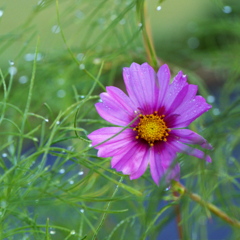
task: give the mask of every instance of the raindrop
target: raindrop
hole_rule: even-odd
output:
[[[56,231],[54,230],[50,230],[49,234],[50,233],[52,235],[56,234]]]
[[[210,94],[207,98],[207,102],[210,103],[214,103],[215,101],[215,97],[211,95]]]
[[[78,174],[79,176],[80,174],[80,176],[84,174],[84,172],[83,171],[79,171]]]
[[[80,209],[80,212],[83,213],[84,213],[84,209]]]
[[[28,77],[26,76],[21,76],[18,81],[19,81],[19,83],[23,84],[27,83],[28,79]]]
[[[61,78],[59,80],[58,78],[58,83],[59,85],[63,85],[65,83],[65,79]]]
[[[73,180],[69,180],[69,182],[71,185],[75,183],[74,182]]]
[[[2,17],[4,13],[4,11],[0,9],[0,17]]]
[[[122,25],[123,25],[127,22],[125,21],[127,20],[124,19],[120,20],[119,24],[120,23]]]
[[[56,34],[60,32],[60,26],[58,25],[54,25],[54,27],[53,25],[51,29],[52,33],[55,33]]]
[[[224,6],[222,10],[224,13],[228,14],[232,12],[232,8],[229,6]]]
[[[95,58],[93,61],[94,64],[97,65],[101,63],[101,59],[99,58]]]
[[[166,188],[165,191],[168,191],[172,188],[170,186]]]
[[[63,89],[59,90],[58,90],[57,95],[59,98],[63,98],[67,95],[66,94],[65,90],[61,90]]]
[[[157,6],[156,10],[159,11],[163,8],[161,6]]]
[[[17,72],[17,68],[13,66],[12,66],[8,68],[8,71],[10,75],[15,75]]]
[[[218,108],[214,108],[213,111],[214,116],[215,115],[219,115],[220,114],[220,110]]]
[[[2,156],[4,158],[5,158],[9,155],[7,153],[3,153]]]
[[[79,19],[83,19],[84,17],[84,13],[82,12],[83,11],[77,10],[75,14],[75,16]]]
[[[79,67],[82,71],[83,70],[85,69],[85,64],[80,64]]]
[[[72,235],[75,235],[76,234],[75,230],[73,230],[69,233]]]
[[[84,54],[82,53],[78,53],[80,54],[77,54],[76,58],[80,61],[82,61],[84,58]]]
[[[195,37],[190,37],[192,38],[189,38],[187,42],[189,47],[189,48],[194,49],[198,48],[200,44],[199,39]]]
[[[65,172],[65,168],[64,170],[63,168],[59,170],[60,175],[61,174],[64,174]]]
[[[14,64],[14,61],[13,60],[9,60],[10,67],[11,66],[15,65]]]
[[[138,111],[136,110],[133,112],[136,114],[138,114]]]
[[[113,15],[112,14],[110,18],[111,20],[112,21],[118,17],[116,16],[118,15],[114,14]]]

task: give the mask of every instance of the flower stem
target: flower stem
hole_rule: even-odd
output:
[[[149,63],[156,69],[159,67],[158,61],[153,42],[151,30],[150,23],[149,19],[147,15],[147,8],[146,1],[137,1],[139,12],[139,18],[143,28],[142,29],[142,30],[144,45]]]
[[[188,190],[181,184],[179,182],[173,181],[173,187],[174,191],[178,192],[180,195],[181,196],[184,194],[188,195],[192,200],[207,208],[209,210],[216,215],[229,224],[236,227],[240,228],[240,221],[237,220],[229,216],[224,212],[216,206],[202,199],[199,195],[192,193]]]
[[[183,231],[181,223],[181,214],[180,205],[178,204],[176,205],[175,206],[176,220],[178,231],[178,235],[180,240],[183,240]],[[173,192],[174,197],[179,197],[179,193],[177,192]]]

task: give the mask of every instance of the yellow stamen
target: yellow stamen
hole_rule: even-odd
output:
[[[170,132],[170,129],[168,129],[166,124],[164,120],[165,115],[158,115],[156,111],[155,110],[154,114],[146,115],[139,114],[140,120],[140,121],[136,127],[132,130],[139,132],[135,139],[143,139],[147,141],[151,147],[154,146],[154,142],[159,141],[167,141],[168,132]]]

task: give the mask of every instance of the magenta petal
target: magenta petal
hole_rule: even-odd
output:
[[[118,153],[121,149],[122,148],[130,143],[135,140],[132,129],[126,129],[122,132],[119,134],[118,133],[123,129],[119,127],[105,127],[107,128],[102,128],[95,131],[88,135],[88,138],[92,140],[92,146],[100,144],[100,145],[94,148],[99,149],[98,154],[99,157],[111,157]],[[118,135],[107,141],[106,140],[110,138],[116,134],[118,134]]]
[[[123,76],[129,97],[130,97],[136,106],[138,106],[139,110],[144,114],[150,114],[156,111],[157,106],[157,102],[159,91],[156,84],[156,74],[152,67],[149,64],[145,63],[141,65],[140,65],[136,63],[132,63],[130,67],[131,68],[124,68],[123,71]]]
[[[164,97],[163,104],[165,109],[168,110],[174,101],[175,99],[184,87],[188,85],[187,80],[187,79],[186,75],[182,75],[184,74],[180,71],[174,79],[172,83],[169,85],[168,90],[165,95]],[[180,103],[183,99],[179,99]],[[183,94],[186,95],[186,94],[187,93]]]
[[[136,179],[143,175],[147,168],[149,163],[149,151],[150,153],[149,149],[147,152],[146,150],[146,154],[143,157],[141,161],[141,165],[140,163],[138,170],[137,168],[136,172],[132,173],[130,176],[130,178],[131,180]]]
[[[211,162],[211,160],[210,156],[207,155],[202,151],[198,149],[193,148],[184,144],[180,142],[172,140],[170,144],[171,144],[171,147],[174,147],[178,153],[179,152],[185,153],[187,154],[198,158],[206,160],[207,162]]]
[[[136,172],[141,164],[145,155],[146,155],[147,149],[145,144],[140,144],[137,142],[135,142],[130,144],[122,150],[123,151],[116,156],[114,156],[111,162],[112,167],[116,169],[117,171],[121,171],[125,174],[131,175],[131,174]]]
[[[208,143],[206,139],[203,138],[203,137],[196,133],[188,129],[176,129],[171,131],[171,134],[176,135],[179,139],[178,140],[183,143],[192,144],[197,144],[204,148],[209,149],[213,149],[211,145],[211,144]]]
[[[114,87],[107,87],[108,92],[100,94],[100,95],[102,102],[95,104],[95,106],[100,116],[106,120],[107,121],[116,125],[125,126],[134,118],[134,106],[130,99],[124,94],[121,90]]]
[[[176,152],[171,149],[167,144],[159,144],[158,146],[154,146],[154,147],[150,149],[150,169],[152,177],[155,183],[158,185],[160,180],[162,177],[167,171],[169,169],[170,173],[171,171],[169,168],[176,157]],[[172,176],[179,176],[179,173],[177,172],[172,172]],[[177,167],[175,170],[175,167],[172,171],[177,171]]]
[[[167,121],[168,121],[168,126],[171,128],[179,128],[186,127],[193,121],[205,112],[209,110],[212,106],[206,103],[205,99],[201,96],[196,96],[195,98],[190,101],[184,103],[180,106],[172,113],[171,118],[169,117]]]
[[[171,75],[169,68],[167,64],[163,64],[159,69],[157,73],[158,82],[160,90],[159,91],[158,107],[161,108],[163,105],[164,100],[169,86]]]

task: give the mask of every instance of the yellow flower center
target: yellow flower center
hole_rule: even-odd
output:
[[[157,115],[157,112],[154,112],[154,114],[146,115],[139,114],[140,120],[140,121],[136,127],[133,130],[138,132],[138,136],[136,136],[136,139],[140,139],[140,138],[145,140],[150,144],[148,145],[153,146],[155,141],[167,141],[167,136],[169,135],[170,129],[168,129],[166,124],[164,120],[165,115],[160,115],[162,116]]]

